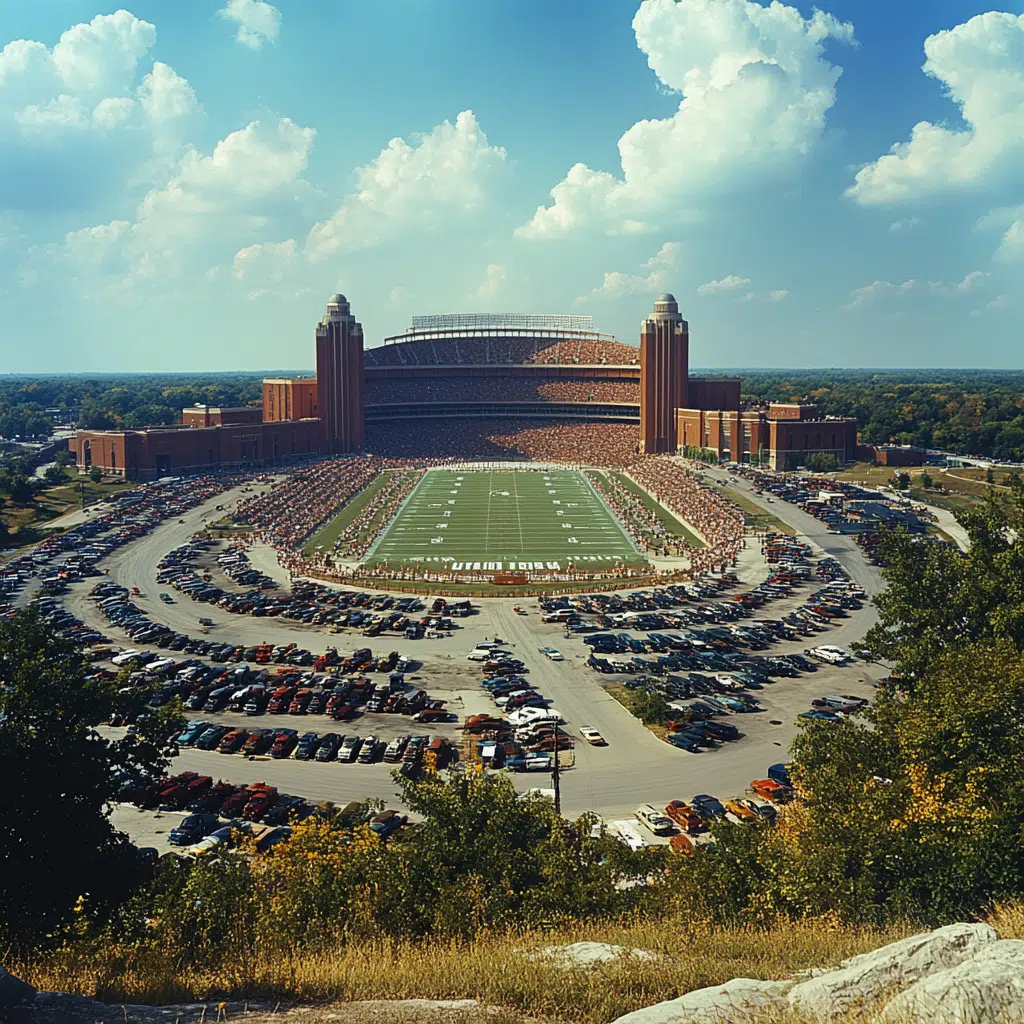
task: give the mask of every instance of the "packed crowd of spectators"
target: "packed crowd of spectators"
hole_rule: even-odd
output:
[[[539,420],[528,424],[521,418],[449,418],[444,420],[400,421],[385,424],[367,423],[364,447],[375,455],[387,459],[414,460],[426,466],[483,459],[493,461],[518,460],[562,463],[571,465],[626,466],[637,460],[637,425],[598,422],[584,423]]]
[[[735,562],[744,543],[744,513],[734,503],[699,481],[696,476],[673,460],[662,458],[646,458],[631,467],[630,474],[648,493],[696,531],[705,542],[706,547],[689,551],[691,571],[695,573],[721,571]]]
[[[611,340],[579,338],[566,339],[546,344],[541,338],[495,337],[438,339],[422,338],[364,350],[364,363],[368,366],[463,365],[535,363],[570,365],[634,365],[640,360],[638,347]]]
[[[495,376],[492,377],[400,379],[387,381],[377,380],[366,382],[364,389],[364,399],[367,404],[404,404],[418,402],[517,402],[523,401],[615,403],[638,405],[640,400],[639,383],[635,381],[547,380],[536,381],[526,378]]]
[[[268,491],[240,503],[235,514],[235,521],[251,526],[253,533],[274,546],[280,552],[296,549],[357,493],[370,483],[382,468],[382,461],[372,455],[321,461],[290,476],[282,483]]]
[[[346,527],[328,550],[314,552],[307,560],[316,568],[329,568],[337,561],[358,561],[364,556],[383,527],[389,522],[421,476],[421,472],[395,472],[364,506]]]
[[[688,547],[682,539],[668,531],[656,513],[645,504],[639,496],[610,476],[606,477],[601,474],[587,474],[591,483],[615,514],[620,523],[640,550],[646,550],[656,554],[674,556],[688,553]]]

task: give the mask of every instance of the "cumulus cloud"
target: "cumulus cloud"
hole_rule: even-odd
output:
[[[615,271],[605,272],[601,285],[589,293],[576,299],[576,304],[583,304],[593,299],[648,294],[664,291],[668,285],[669,271],[678,265],[681,247],[678,242],[665,242],[657,253],[643,263],[642,268],[648,270],[647,274],[631,274]]]
[[[51,50],[41,42],[22,40],[9,41],[0,52],[0,147],[5,155],[0,165],[0,195],[9,210],[74,203],[85,204],[97,194],[111,191],[152,163],[154,152],[165,155],[170,147],[179,145],[182,128],[199,108],[192,87],[166,63],[155,62],[148,70],[141,64],[156,40],[156,27],[123,9],[68,28]]]
[[[475,293],[476,298],[484,301],[488,301],[495,298],[503,289],[506,277],[506,269],[504,265],[496,264],[489,264],[483,281]]]
[[[916,279],[909,279],[901,283],[894,283],[884,280],[876,280],[870,284],[854,290],[851,294],[851,301],[841,308],[847,310],[856,310],[872,305],[881,298],[896,295],[904,295],[914,290],[917,285]]]
[[[913,217],[895,221],[890,224],[888,230],[892,233],[900,233],[909,231],[916,227],[921,223],[921,219],[917,217]]]
[[[995,313],[1001,312],[1013,306],[1013,298],[1010,294],[1004,293],[995,297],[983,306],[970,312],[972,317],[980,317]]]
[[[1020,131],[1024,112],[1024,16],[992,11],[926,38],[924,72],[942,83],[948,96],[959,108],[964,127],[950,127],[923,120],[913,127],[909,140],[894,144],[889,152],[861,169],[846,194],[862,205],[901,203],[918,200],[955,189],[979,187],[1003,175],[1024,175],[1024,134]]]
[[[243,45],[254,50],[260,50],[265,42],[274,42],[278,37],[281,21],[280,11],[274,6],[264,0],[227,0],[226,4],[219,12],[220,16],[237,24],[236,40]]]
[[[664,88],[682,95],[677,111],[668,119],[638,121],[618,141],[621,171],[619,176],[577,162],[551,191],[552,204],[538,208],[532,219],[515,232],[521,238],[540,238],[563,235],[580,230],[599,230],[611,234],[655,229],[660,221],[675,218],[722,190],[757,182],[806,155],[822,134],[827,113],[835,102],[835,85],[843,70],[823,59],[824,43],[830,38],[853,43],[853,27],[817,10],[806,20],[797,9],[777,1],[766,7],[752,0],[643,0],[632,22],[637,42]]]
[[[454,123],[444,121],[427,134],[417,137],[412,145],[400,138],[393,138],[376,159],[356,171],[356,187],[331,218],[312,227],[306,242],[307,254],[313,263],[337,253],[355,251],[390,240],[404,230],[443,227],[449,229],[481,209],[488,201],[495,178],[506,167],[506,150],[490,145],[473,112],[467,109],[459,114]]]
[[[977,270],[968,273],[962,281],[956,282],[945,282],[937,281],[929,282],[929,288],[934,294],[947,295],[961,295],[968,292],[990,276],[985,272]]]
[[[697,289],[698,294],[705,295],[725,294],[738,291],[750,285],[751,279],[733,275],[729,275],[724,278],[700,285]]]
[[[122,288],[148,281],[156,283],[180,272],[185,261],[197,251],[229,251],[306,196],[310,189],[303,177],[315,132],[284,117],[274,121],[255,121],[219,141],[209,155],[190,148],[180,161],[174,174],[162,187],[151,189],[139,204],[133,222],[117,221],[73,232],[50,254],[71,265],[78,272],[103,268],[112,283]],[[236,250],[231,270],[235,279],[252,284],[255,291],[285,279],[286,264],[297,259],[297,243],[290,241],[249,245]]]
[[[845,310],[860,310],[878,303],[883,300],[921,291],[921,284],[915,279],[908,279],[898,284],[884,280],[877,280],[852,292],[850,301],[841,308]],[[931,281],[927,283],[927,291],[933,295],[961,296],[973,290],[990,276],[985,272],[976,270],[967,273],[963,280],[955,282]]]

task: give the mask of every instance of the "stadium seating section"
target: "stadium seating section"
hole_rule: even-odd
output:
[[[367,381],[364,391],[364,400],[368,405],[425,402],[584,402],[640,404],[639,382],[634,381],[557,380],[544,381],[496,376],[495,377],[398,379]]]
[[[440,339],[425,338],[367,349],[364,354],[366,366],[469,365],[533,363],[561,365],[636,365],[639,360],[639,348],[621,342],[592,339],[566,339],[548,344],[537,338],[490,337],[486,338]]]

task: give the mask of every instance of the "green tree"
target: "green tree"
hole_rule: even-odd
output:
[[[635,716],[646,725],[664,724],[670,721],[674,715],[664,696],[658,692],[645,689],[640,689],[633,692],[630,696],[630,709]]]
[[[47,467],[44,473],[44,479],[49,486],[59,486],[67,483],[67,478],[63,469],[59,464],[54,464]]]
[[[986,482],[989,484],[994,484],[995,480],[994,472],[992,468],[988,467],[986,470]]]
[[[910,475],[903,471],[894,474],[894,481],[895,487],[899,490],[906,490],[910,485]]]
[[[813,472],[830,472],[835,471],[838,467],[838,462],[836,456],[830,452],[815,452],[808,456],[806,460],[807,469]]]
[[[90,469],[88,475],[90,480],[95,484],[99,484],[103,478],[103,473],[101,467],[93,465]]]
[[[930,489],[934,483],[933,479],[929,473],[926,471],[921,474],[921,484],[924,489]]]
[[[0,777],[3,781],[3,811],[0,822],[0,941],[20,945],[38,942],[68,920],[81,897],[87,910],[100,916],[124,898],[139,880],[138,855],[124,836],[116,832],[107,817],[123,776],[130,774],[145,778],[157,777],[166,768],[170,736],[182,723],[177,704],[157,711],[149,710],[139,723],[137,734],[114,740],[100,735],[96,728],[115,714],[143,714],[153,687],[125,688],[126,678],[108,681],[86,678],[88,664],[77,648],[45,624],[34,609],[27,609],[0,625]]]
[[[918,543],[899,530],[884,534],[880,549],[887,586],[875,599],[881,620],[867,632],[860,649],[869,657],[892,665],[899,676],[908,681],[921,677],[930,663],[947,650],[972,644],[1008,640],[1021,650],[1024,646],[1024,485],[1012,482],[1010,495],[989,495],[982,504],[959,514],[957,518],[967,532],[971,546],[964,555],[950,546]]]
[[[55,464],[61,467],[68,467],[75,464],[75,455],[69,448],[61,448],[55,453],[54,460]]]

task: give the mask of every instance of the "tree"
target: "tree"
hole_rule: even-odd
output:
[[[921,481],[923,489],[930,489],[934,483],[933,479],[929,473],[926,471],[921,474]]]
[[[134,687],[123,693],[127,676],[114,680],[87,679],[88,663],[77,648],[44,622],[34,609],[27,609],[0,625],[0,773],[3,808],[0,820],[0,941],[22,946],[40,941],[68,920],[80,898],[88,911],[101,915],[121,900],[139,880],[138,855],[126,838],[114,830],[108,816],[122,777],[156,778],[166,769],[170,735],[182,725],[178,704],[157,710],[147,709],[146,702],[154,687]],[[101,736],[96,728],[115,714],[139,716],[137,734],[114,740]]]
[[[838,462],[835,454],[828,452],[815,452],[808,456],[806,460],[807,469],[813,472],[830,472],[835,471],[838,467]]]
[[[995,480],[994,472],[991,466],[986,469],[986,482],[989,484],[994,484]]]
[[[95,484],[101,483],[103,476],[102,469],[98,466],[93,465],[90,469],[88,475],[90,480]]]
[[[901,472],[894,474],[894,479],[895,487],[899,490],[906,490],[910,485],[911,480],[909,474],[901,471]]]
[[[632,693],[629,706],[633,714],[646,725],[664,724],[671,720],[673,714],[664,696],[657,692],[645,689],[640,689]]]
[[[54,460],[55,464],[61,467],[68,467],[75,464],[75,455],[69,448],[61,448],[55,453]]]
[[[67,483],[67,479],[63,467],[55,463],[47,467],[44,473],[44,479],[49,486],[59,486]]]
[[[975,643],[1012,642],[1019,650],[1024,647],[1024,485],[1011,481],[1010,495],[990,494],[981,505],[958,514],[957,519],[968,533],[970,547],[965,554],[949,546],[920,543],[899,530],[884,533],[879,550],[887,586],[875,599],[881,620],[867,632],[861,647],[866,656],[892,665],[900,677],[909,681],[922,677],[930,663],[946,651]]]

